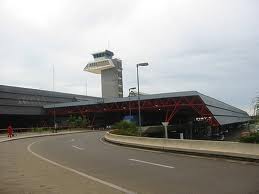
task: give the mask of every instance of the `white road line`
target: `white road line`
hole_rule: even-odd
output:
[[[67,142],[74,142],[76,140],[74,139],[70,139],[72,140],[68,140]]]
[[[171,169],[176,167],[164,165],[150,162],[140,160],[134,159],[130,159],[128,160],[133,161],[147,164],[158,166],[167,168],[171,168]]]
[[[46,158],[36,153],[31,150],[31,146],[40,141],[36,141],[27,146],[27,149],[30,153],[39,158],[54,165],[67,170],[71,172],[75,173],[83,177],[87,178],[91,180],[102,184],[110,187],[125,193],[128,194],[136,194],[135,192],[128,190],[124,188],[120,187],[116,185],[105,181],[92,176],[88,175],[84,173],[68,167],[57,163]]]
[[[71,146],[79,150],[84,150],[84,148],[81,148],[73,145]]]

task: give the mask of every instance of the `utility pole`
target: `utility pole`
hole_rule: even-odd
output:
[[[139,124],[138,122],[139,126],[139,134],[141,137],[141,125],[142,127],[141,122],[141,112],[140,108],[141,110],[140,105],[140,94],[139,79],[139,69],[138,71],[139,67],[149,66],[148,65],[150,64],[146,63],[140,63],[136,65],[137,71],[137,81],[138,97],[138,118]]]

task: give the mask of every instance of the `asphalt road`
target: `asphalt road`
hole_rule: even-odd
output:
[[[23,140],[5,143],[5,146],[0,145],[0,155],[12,158],[8,161],[13,161],[16,166],[21,166],[21,162],[16,161],[23,161],[23,175],[27,178],[27,182],[23,182],[23,176],[15,179],[25,185],[31,180],[33,189],[31,193],[39,193],[39,191],[51,193],[93,193],[136,193],[161,194],[165,193],[190,194],[216,193],[251,194],[259,193],[259,165],[254,163],[230,161],[230,160],[188,156],[178,154],[150,151],[113,145],[102,141],[103,132],[91,132],[79,134]],[[8,173],[12,173],[11,177],[15,178],[20,172],[17,168],[11,172],[5,169],[4,174],[5,185],[11,180]],[[8,193],[8,190],[0,190],[0,193]],[[30,186],[26,186],[23,191],[27,191]],[[2,165],[0,159],[0,168],[6,168]],[[39,188],[39,184],[44,185]],[[36,176],[37,181],[33,180]],[[18,152],[12,155],[12,152]],[[29,165],[27,168],[25,162]],[[30,174],[26,173],[31,170]]]

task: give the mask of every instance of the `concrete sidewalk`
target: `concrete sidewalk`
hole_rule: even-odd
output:
[[[68,134],[81,133],[93,131],[94,130],[73,130],[69,131],[67,130],[64,130],[60,131],[56,132],[58,133],[54,133],[50,131],[46,132],[29,132],[15,133],[15,136],[11,138],[8,138],[7,134],[1,134],[0,137],[0,143],[3,142],[17,140],[21,139],[37,137],[48,136],[67,135],[65,134]]]

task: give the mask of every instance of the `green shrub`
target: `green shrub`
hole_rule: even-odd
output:
[[[50,128],[42,128],[42,131],[50,131],[52,129]]]
[[[32,132],[36,132],[40,133],[44,131],[43,128],[37,127],[35,128],[34,129],[33,127]]]
[[[259,145],[259,132],[251,134],[248,136],[242,137],[240,138],[240,142],[247,143],[258,143]]]
[[[137,136],[139,135],[138,130],[136,124],[128,121],[121,121],[119,122],[114,124],[112,127],[114,130],[111,132],[114,134],[120,135]]]
[[[80,124],[81,127],[84,128],[88,127],[88,126],[90,123],[89,117],[88,119],[86,116],[83,116]]]
[[[78,116],[78,117],[70,115],[69,120],[68,118],[68,123],[70,128],[75,128],[79,127],[84,128],[88,127],[88,126],[90,122],[90,121],[86,116],[80,117],[82,116]]]

